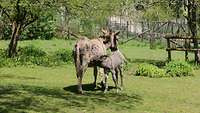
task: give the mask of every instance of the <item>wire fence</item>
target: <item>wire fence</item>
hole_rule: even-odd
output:
[[[144,40],[148,40],[150,44],[150,49],[153,44],[154,46],[156,41],[159,41],[159,43],[162,43],[166,45],[166,40],[163,38],[167,35],[189,35],[189,29],[186,20],[165,21],[126,21],[122,19],[121,20],[118,18],[110,18],[107,26],[113,30],[119,30],[123,33],[121,33],[121,38],[127,42],[133,39],[138,39],[142,41]]]

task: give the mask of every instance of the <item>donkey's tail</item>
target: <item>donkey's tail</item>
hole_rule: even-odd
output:
[[[81,67],[81,64],[80,51],[78,43],[77,46],[76,44],[74,50],[73,54],[75,63],[76,71],[78,74]]]

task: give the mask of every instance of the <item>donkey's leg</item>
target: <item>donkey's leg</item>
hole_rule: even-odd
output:
[[[83,94],[82,85],[83,71],[81,68],[77,73],[78,85],[78,93],[79,93]]]
[[[95,89],[97,86],[97,77],[98,71],[97,66],[94,66],[94,83],[93,84]]]
[[[82,85],[82,80],[85,72],[87,68],[87,66],[83,68],[79,68],[79,70],[77,74],[78,82],[78,93],[83,94]]]

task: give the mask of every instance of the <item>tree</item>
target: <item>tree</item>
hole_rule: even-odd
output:
[[[75,24],[79,23],[79,27],[75,28],[84,35],[90,35],[88,36],[94,35],[94,34],[99,27],[102,27],[107,25],[105,24],[109,16],[115,15],[121,8],[121,4],[124,0],[62,0],[62,2],[60,2],[61,6],[60,11],[59,10],[62,19],[60,22],[60,28],[66,31],[66,30],[70,28],[67,26],[74,25],[71,27],[75,27]],[[125,0],[127,1],[132,1],[130,0]],[[72,25],[71,22],[74,22]]]
[[[198,24],[196,23],[198,23],[197,14],[198,9],[197,5],[198,7],[198,3],[199,1],[197,0],[171,0],[169,1],[172,6],[172,7],[176,13],[177,17],[180,17],[180,15],[183,15],[187,20],[188,27],[190,31],[189,32],[194,39],[193,41],[194,43],[194,48],[198,48],[197,31]],[[195,51],[195,59],[196,63],[199,63],[198,51]]]
[[[10,43],[8,49],[8,56],[10,57],[14,57],[16,54],[18,41],[20,37],[20,35],[26,27],[38,20],[38,18],[42,15],[42,11],[43,12],[49,8],[54,4],[53,0],[52,1],[50,0],[0,0],[0,10],[2,11],[3,17],[4,15],[6,19],[8,19],[10,24],[12,24],[12,31]]]

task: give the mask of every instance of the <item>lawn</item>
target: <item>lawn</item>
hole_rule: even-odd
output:
[[[112,113],[110,112],[117,113],[200,113],[200,103],[199,99],[200,95],[200,89],[199,85],[200,81],[200,75],[199,77],[200,70],[194,70],[195,76],[178,78],[155,78],[139,77],[133,76],[137,67],[137,65],[143,62],[152,63],[161,63],[165,61],[167,57],[167,51],[160,49],[150,50],[148,46],[145,46],[137,42],[133,41],[120,46],[121,51],[131,60],[130,67],[124,72],[125,80],[125,89],[116,95],[115,89],[111,87],[107,94],[105,94],[99,89],[93,89],[91,83],[93,82],[92,69],[88,69],[84,77],[83,85],[84,95],[76,94],[76,85],[77,81],[76,79],[74,65],[70,64],[53,67],[44,67],[38,66],[28,67],[24,66],[10,67],[6,67],[0,68],[0,113]],[[57,49],[64,48],[72,48],[74,41],[53,40],[47,41],[36,40],[32,41],[24,41],[19,43],[20,46],[23,46],[32,44],[39,47],[44,50],[50,52],[56,51]],[[183,60],[185,55],[181,52],[174,52],[173,55],[175,60],[179,59]],[[8,41],[0,41],[0,48],[6,48]],[[114,86],[111,79],[108,85]],[[190,59],[193,59],[193,55],[190,53]]]

